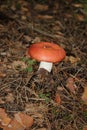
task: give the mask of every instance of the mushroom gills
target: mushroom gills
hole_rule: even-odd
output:
[[[48,71],[49,72],[51,72],[53,64],[54,63],[50,62],[41,61],[39,67],[40,70],[42,68]]]

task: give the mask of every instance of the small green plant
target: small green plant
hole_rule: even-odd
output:
[[[59,114],[59,111],[57,107],[53,107],[52,110],[52,112],[55,116]]]
[[[40,98],[45,99],[45,100],[47,104],[50,100],[50,93],[45,93],[47,94],[40,93],[39,96]]]
[[[72,115],[67,115],[63,117],[64,120],[68,120],[72,119]]]
[[[34,60],[24,57],[25,58],[21,58],[23,59],[21,60],[27,64],[27,69],[26,67],[25,71],[30,72],[34,71],[33,70],[33,65],[35,64],[35,60]]]
[[[83,112],[83,116],[87,119],[87,112]]]

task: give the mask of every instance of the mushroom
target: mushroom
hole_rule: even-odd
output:
[[[29,47],[28,52],[28,56],[29,56],[38,61],[40,61],[39,69],[43,68],[44,69],[48,71],[49,72],[51,72],[53,64],[54,63],[59,62],[64,59],[64,58],[66,54],[63,48],[56,44],[47,42],[40,42],[38,43],[33,44]]]

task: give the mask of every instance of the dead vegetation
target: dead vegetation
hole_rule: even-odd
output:
[[[42,2],[38,0],[37,2],[35,1],[26,0],[12,1],[8,0],[8,1],[1,2],[0,15],[0,108],[4,108],[9,117],[13,119],[14,115],[19,112],[23,112],[33,117],[34,121],[33,126],[32,124],[31,130],[81,130],[87,128],[87,67],[87,24],[85,16],[80,10],[82,4],[78,4],[78,9],[75,4],[72,0],[65,2],[56,1],[52,2],[46,1]],[[42,75],[38,74],[37,69],[38,71],[38,62],[26,57],[27,48],[32,44],[41,41],[45,41],[54,42],[60,45],[65,49],[66,53],[66,58],[60,63],[54,64],[51,74],[42,72]],[[0,119],[1,124],[4,121]]]

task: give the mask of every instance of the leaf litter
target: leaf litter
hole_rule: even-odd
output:
[[[85,15],[82,11],[78,11],[78,9],[82,10],[82,3],[76,3],[71,0],[66,2],[62,1],[44,1],[44,3],[41,1],[27,1],[19,0],[18,2],[12,1],[6,2],[8,1],[1,1],[0,18],[0,109],[5,114],[0,114],[0,127],[4,130],[11,129],[7,127],[4,128],[3,124],[5,118],[5,122],[9,123],[10,119],[13,125],[15,124],[12,129],[16,130],[20,126],[21,129],[28,129],[27,127],[21,127],[20,123],[15,120],[15,114],[18,121],[20,119],[18,112],[23,113],[24,119],[28,116],[34,120],[30,126],[32,130],[75,130],[86,129],[87,123],[87,91],[86,87],[87,79],[87,42],[86,44],[87,38],[87,24],[85,20]],[[43,70],[38,74],[38,62],[34,62],[30,58],[26,60],[26,54],[28,47],[32,44],[38,41],[45,41],[54,42],[61,45],[66,51],[67,57],[61,63],[57,63],[53,65],[53,69],[51,73],[45,72]],[[27,66],[29,71],[26,71]],[[70,5],[70,1],[72,4]]]

